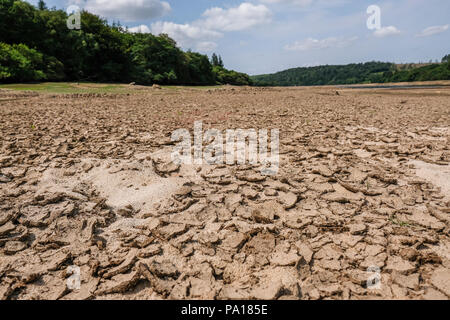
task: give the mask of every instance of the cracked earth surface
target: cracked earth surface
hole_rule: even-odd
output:
[[[342,90],[337,94],[334,88],[225,88],[214,89],[139,89],[127,94],[95,94],[55,95],[0,90],[0,299],[450,299],[450,90]],[[192,129],[195,120],[201,120],[205,129],[280,129],[280,170],[276,176],[262,176],[257,165],[176,165],[170,161],[171,133],[180,128]],[[65,283],[72,276],[70,266],[80,267],[81,288],[70,290]],[[380,287],[367,287],[367,280],[378,267],[380,271]]]

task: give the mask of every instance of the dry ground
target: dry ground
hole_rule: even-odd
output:
[[[0,90],[0,299],[450,299],[450,89],[416,89],[412,90],[309,88],[242,88],[224,87],[210,89],[166,88],[160,89],[140,88],[118,93],[53,94]],[[261,177],[257,166],[176,166],[168,158],[171,148],[170,136],[173,130],[184,128],[192,130],[194,120],[202,120],[205,127],[222,129],[245,128],[280,129],[281,167],[277,176]],[[79,290],[67,289],[68,266],[80,266],[81,286]],[[367,288],[367,281],[377,267],[381,272],[380,288]]]

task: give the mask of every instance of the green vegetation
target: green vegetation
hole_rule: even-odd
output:
[[[401,220],[397,218],[397,216],[393,215],[395,216],[391,216],[389,219],[393,225],[394,224],[403,227],[410,227],[414,226],[414,224],[407,222]]]
[[[128,93],[134,90],[135,87],[123,84],[111,84],[89,83],[79,83],[57,82],[44,82],[40,83],[32,83],[10,84],[0,84],[0,89],[6,89],[24,91],[35,91],[49,93],[64,93],[68,94],[75,93]]]
[[[40,80],[45,78],[43,59],[43,55],[37,51],[29,48],[23,44],[19,44],[9,45],[4,43],[0,43],[0,79],[7,79],[11,78],[20,81],[27,81],[31,80],[33,81]]]
[[[5,89],[23,91],[33,91],[49,93],[55,93],[70,94],[79,93],[83,94],[88,93],[105,93],[122,94],[146,92],[142,87],[135,86],[131,86],[127,84],[112,83],[74,82],[41,82],[37,83],[14,83],[0,84],[0,89]],[[220,86],[185,86],[163,85],[161,88],[175,91],[184,89],[197,90],[207,90],[216,88],[220,88]]]
[[[248,85],[252,84],[252,81],[248,75],[244,73],[240,73],[232,70],[228,70],[222,67],[218,66],[214,66],[213,69],[213,74],[214,72],[216,82],[221,83],[235,85]]]
[[[349,84],[368,83],[410,82],[417,81],[450,80],[450,68],[449,55],[447,55],[441,64],[431,64],[416,68],[411,68],[398,71],[396,64],[380,62],[371,62],[358,64],[340,65],[332,65],[304,68],[296,68],[287,70],[272,74],[252,76],[251,79],[256,86],[296,86]]]
[[[66,24],[68,16],[63,10],[47,9],[44,2],[40,1],[37,8],[24,1],[18,0],[0,0],[0,73],[0,81],[5,83],[37,81],[85,81],[148,84],[184,85],[249,84],[250,79],[247,75],[224,69],[222,58],[214,54],[212,64],[207,56],[190,51],[184,52],[177,46],[176,42],[167,35],[137,34],[132,33],[118,23],[109,26],[106,21],[95,15],[85,11],[81,11],[81,30],[70,30]]]
[[[446,80],[450,80],[450,62],[444,62],[440,64],[433,64],[409,70],[392,72],[389,72],[384,75],[382,82],[406,82],[423,81]]]

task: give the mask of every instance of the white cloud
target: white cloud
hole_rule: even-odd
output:
[[[302,65],[302,67],[307,68],[315,67],[325,65],[322,63],[318,62],[314,62],[312,63],[306,63]]]
[[[438,26],[433,26],[426,28],[420,33],[415,36],[419,37],[425,37],[430,36],[444,32],[449,29],[449,25],[447,24],[448,25]]]
[[[203,13],[201,18],[189,24],[178,24],[171,22],[156,22],[151,25],[150,30],[154,34],[166,33],[171,37],[182,47],[186,49],[190,48],[203,52],[210,52],[217,47],[216,41],[223,36],[223,32],[244,30],[260,24],[266,23],[271,20],[271,11],[264,5],[255,5],[245,2],[236,7],[226,9],[215,7],[207,10]]]
[[[152,24],[150,29],[153,34],[157,34],[166,33],[178,43],[181,47],[195,49],[204,52],[208,52],[215,49],[217,45],[214,41],[222,37],[222,33],[215,31],[188,24],[178,24],[170,22],[157,22]]]
[[[260,2],[268,4],[289,4],[301,6],[307,6],[313,3],[313,0],[260,0]]]
[[[196,43],[196,49],[200,52],[211,52],[216,49],[218,45],[217,44],[216,42],[208,41],[202,41]]]
[[[147,25],[140,25],[138,26],[129,28],[128,30],[133,33],[149,33],[151,32]]]
[[[375,36],[379,38],[387,37],[388,36],[397,35],[401,33],[395,26],[390,26],[386,27],[383,27],[377,30],[375,30],[374,35]]]
[[[289,6],[293,6],[301,8],[305,8],[314,6],[321,8],[328,8],[332,7],[341,6],[355,0],[259,0],[259,2],[269,5],[276,5],[283,6],[281,5]]]
[[[264,5],[255,5],[245,2],[236,7],[226,9],[215,7],[207,10],[202,14],[203,18],[195,23],[209,29],[225,31],[238,31],[250,28],[257,25],[266,23],[271,20],[271,11]]]
[[[317,49],[323,49],[335,47],[340,48],[346,47],[350,45],[358,39],[358,37],[344,38],[332,37],[320,40],[317,39],[309,38],[303,41],[297,41],[290,45],[284,46],[285,50],[294,51],[305,51]]]
[[[106,18],[117,19],[129,22],[157,18],[167,14],[171,9],[170,4],[164,1],[156,0],[77,0],[71,0],[70,3],[76,4],[83,9]]]

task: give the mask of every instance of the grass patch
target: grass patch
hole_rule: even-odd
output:
[[[50,82],[43,83],[36,83],[14,84],[4,84],[0,85],[0,89],[6,89],[22,91],[34,91],[48,93],[61,93],[65,94],[78,93],[127,93],[138,90],[133,90],[133,88],[127,85],[121,84],[110,84],[88,83],[56,82],[58,83]]]
[[[78,82],[44,82],[41,83],[0,84],[0,89],[6,89],[22,91],[33,91],[47,93],[59,93],[63,94],[84,93],[116,93],[121,94],[141,92],[147,89],[152,90],[151,86],[146,87],[142,86],[132,86],[125,84],[108,84],[100,83]],[[205,90],[219,88],[223,86],[162,86],[162,88],[175,91],[185,89]]]
[[[174,90],[190,89],[205,90],[221,88],[223,87],[222,85],[208,86],[178,86],[168,85],[166,86],[162,86],[162,88]]]
[[[400,220],[395,216],[391,216],[389,220],[394,224],[403,227],[412,227],[415,225],[401,220]]]

